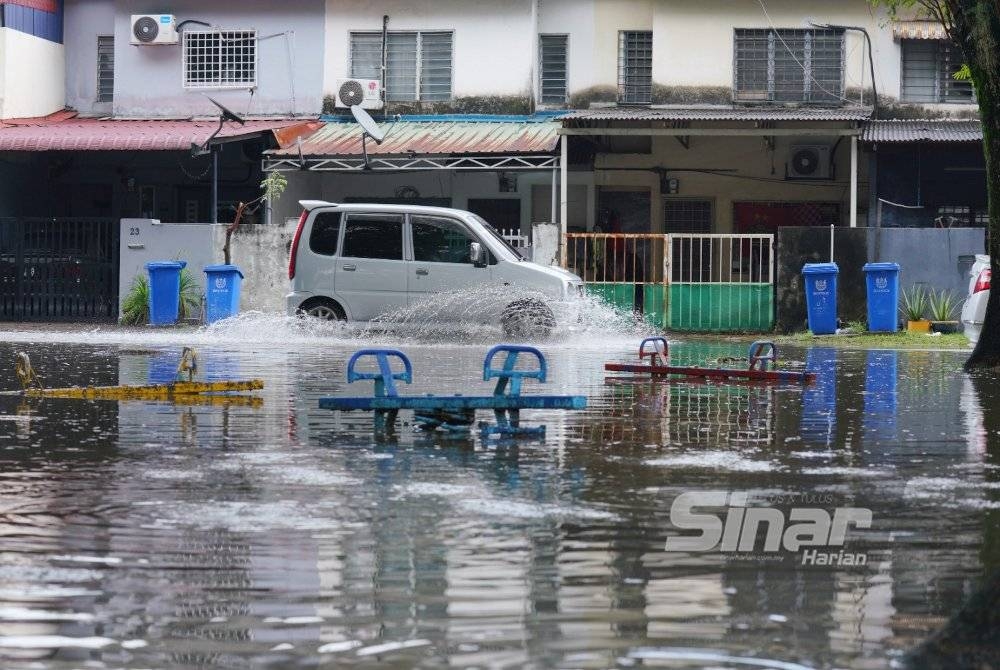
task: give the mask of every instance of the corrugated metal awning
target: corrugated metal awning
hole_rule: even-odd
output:
[[[924,20],[920,21],[915,20],[913,21],[898,21],[893,23],[892,28],[893,37],[895,40],[908,39],[942,40],[949,39],[948,35],[943,25],[935,21],[928,21]]]
[[[573,111],[558,118],[567,121],[760,121],[858,121],[870,118],[873,110],[870,106],[848,105],[837,107],[813,107],[799,106],[761,105],[757,106],[649,107],[619,107]]]
[[[539,154],[555,152],[559,139],[557,133],[560,124],[553,122],[474,122],[451,121],[402,121],[380,125],[387,135],[380,146],[370,140],[366,143],[369,155],[427,156]],[[362,154],[361,128],[355,123],[330,122],[301,143],[301,147],[273,150],[269,154],[276,156],[333,157],[358,156]]]
[[[47,118],[9,120],[0,124],[0,151],[189,151],[192,144],[204,144],[218,127],[218,120],[134,120],[66,118],[63,112]],[[250,120],[244,125],[227,122],[212,143],[216,144],[259,136],[273,132],[280,145],[294,143],[298,137],[307,136],[319,127],[319,122],[299,119]]]
[[[878,143],[939,142],[982,142],[983,135],[980,121],[976,120],[881,120],[868,122],[863,125],[861,138],[863,142]]]

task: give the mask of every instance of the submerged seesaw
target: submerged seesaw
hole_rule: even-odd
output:
[[[196,399],[210,405],[228,399],[246,399],[246,396],[208,395],[259,390],[263,389],[263,381],[259,379],[228,381],[195,381],[194,377],[198,370],[197,353],[189,347],[184,347],[177,373],[179,377],[186,374],[189,379],[163,384],[97,386],[50,388],[43,387],[26,353],[20,351],[16,356],[15,373],[22,387],[19,391],[0,392],[0,395],[13,395],[26,397],[91,400],[120,400],[189,402]]]
[[[414,425],[424,430],[443,430],[451,432],[468,432],[474,422],[476,410],[494,410],[496,424],[480,423],[480,430],[484,436],[535,436],[544,435],[544,427],[521,426],[519,412],[523,409],[548,409],[577,410],[586,408],[586,396],[558,395],[520,395],[524,380],[533,379],[545,384],[548,366],[543,355],[536,347],[502,344],[493,347],[487,352],[483,365],[483,380],[498,379],[492,396],[467,396],[459,394],[451,396],[399,396],[395,381],[412,383],[413,371],[411,362],[402,351],[391,349],[362,349],[352,354],[347,367],[347,381],[374,380],[374,391],[371,397],[324,397],[319,400],[319,408],[344,411],[360,410],[374,412],[376,430],[393,429],[399,410],[414,410]],[[358,372],[355,368],[360,359],[374,357],[379,372]],[[528,354],[537,361],[536,369],[516,370],[519,354]],[[493,367],[494,356],[501,353],[507,354],[501,368]],[[393,371],[389,358],[400,360],[404,369]]]
[[[777,349],[772,341],[755,341],[749,347],[747,368],[714,368],[690,366],[673,366],[669,364],[669,345],[665,337],[648,337],[641,342],[639,350],[640,363],[635,364],[605,363],[605,371],[634,373],[631,380],[666,379],[676,378],[725,381],[738,380],[753,382],[788,382],[806,384],[815,382],[816,373],[808,372],[777,370],[771,368],[777,364]],[[648,357],[648,364],[642,361]]]

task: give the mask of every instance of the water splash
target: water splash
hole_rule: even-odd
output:
[[[481,286],[466,290],[436,294],[404,308],[384,314],[370,322],[340,322],[280,314],[251,311],[204,326],[150,327],[128,328],[112,325],[81,329],[79,325],[48,326],[44,329],[28,328],[0,331],[0,339],[9,342],[40,343],[45,342],[158,346],[203,346],[237,344],[327,346],[333,341],[349,345],[395,344],[400,343],[463,345],[468,344],[488,344],[509,340],[504,334],[500,317],[505,307],[517,300],[541,300],[553,310],[554,326],[548,337],[527,338],[540,343],[572,343],[576,345],[605,345],[610,340],[631,340],[653,333],[654,328],[638,316],[617,310],[593,296],[554,301],[532,291],[514,291],[509,287]]]

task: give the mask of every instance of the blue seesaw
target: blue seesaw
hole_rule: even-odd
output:
[[[498,379],[492,396],[466,396],[458,394],[451,396],[399,396],[395,381],[411,384],[413,377],[412,364],[405,354],[395,349],[363,349],[354,353],[348,361],[347,383],[364,380],[374,380],[374,395],[370,397],[324,397],[319,400],[319,408],[346,411],[359,410],[375,412],[375,429],[384,430],[394,426],[399,410],[414,410],[414,424],[424,430],[469,431],[475,419],[475,409],[494,410],[496,425],[479,424],[483,435],[544,435],[544,427],[521,427],[519,411],[523,409],[551,409],[578,410],[586,407],[586,396],[521,395],[523,380],[534,379],[541,383],[546,382],[547,366],[543,354],[534,347],[502,344],[493,347],[487,352],[483,365],[483,380]],[[373,357],[378,365],[378,372],[358,372],[355,368],[359,359]],[[516,370],[519,354],[529,354],[537,360],[537,369]],[[507,353],[501,368],[493,368],[493,358],[500,353]],[[390,358],[400,359],[403,370],[393,370]]]

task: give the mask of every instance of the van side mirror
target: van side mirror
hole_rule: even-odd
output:
[[[485,251],[480,242],[471,242],[469,248],[470,252],[469,255],[469,259],[472,264],[477,267],[485,267],[487,264],[485,258]]]

